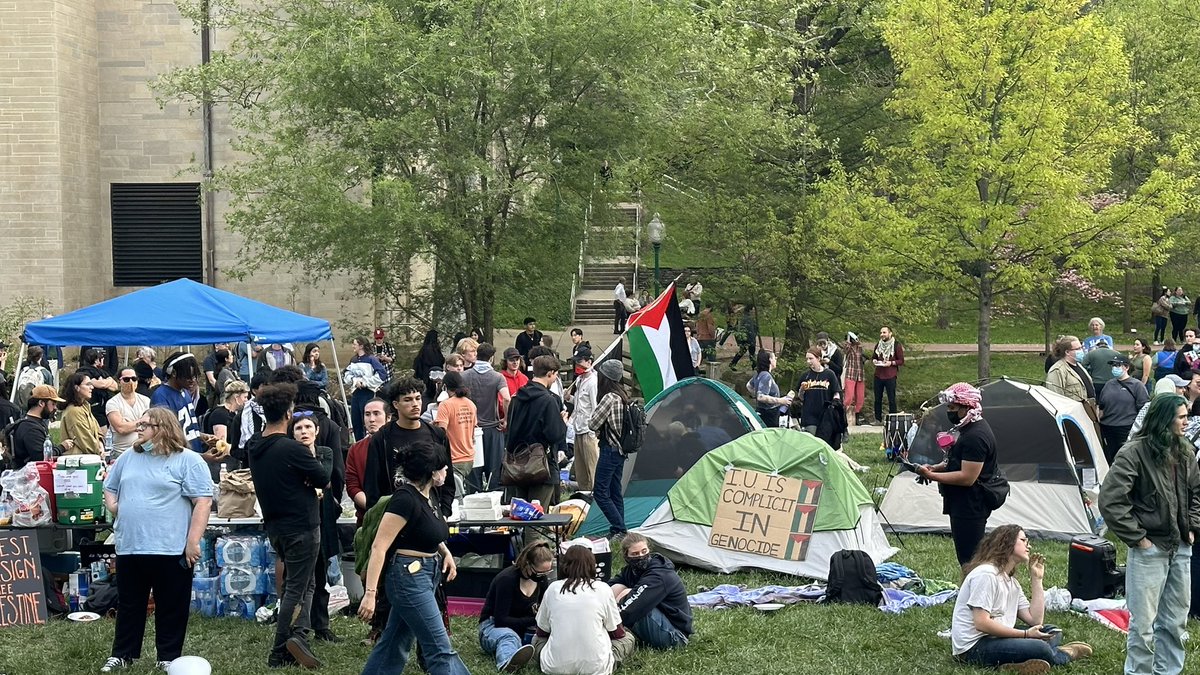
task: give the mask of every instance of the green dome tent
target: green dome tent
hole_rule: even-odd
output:
[[[696,377],[682,380],[661,392],[647,403],[647,427],[642,449],[627,459],[623,478],[626,528],[638,527],[654,509],[665,500],[668,492],[680,477],[708,452],[750,432],[762,428],[761,420],[739,395],[718,380]],[[580,531],[582,535],[603,536],[609,531],[609,524],[599,508],[592,508]]]
[[[667,500],[658,506],[636,531],[650,539],[655,549],[677,562],[724,573],[750,568],[766,569],[816,579],[827,579],[829,556],[842,549],[858,549],[867,552],[876,563],[884,562],[897,551],[889,544],[876,518],[870,494],[858,478],[824,442],[808,434],[788,429],[770,428],[749,433],[706,454],[670,489]],[[789,560],[711,546],[709,542],[727,469],[743,469],[821,483],[812,531],[804,561]]]

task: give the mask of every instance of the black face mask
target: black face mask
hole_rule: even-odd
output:
[[[645,556],[638,558],[626,558],[626,566],[636,573],[641,573],[648,567],[649,561],[649,556]]]
[[[951,424],[956,426],[961,422],[964,416],[961,411],[955,410],[947,409],[946,414]]]
[[[549,576],[548,573],[539,573],[535,572],[528,576],[528,579],[537,583],[541,583],[547,581]]]

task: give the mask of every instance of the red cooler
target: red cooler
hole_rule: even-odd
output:
[[[57,513],[54,485],[53,471],[56,465],[56,461],[39,461],[35,462],[39,475],[39,484],[48,492],[50,512],[53,514]]]

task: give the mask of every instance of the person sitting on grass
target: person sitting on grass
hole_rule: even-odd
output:
[[[1093,650],[1087,643],[1075,642],[1061,645],[1062,631],[1044,624],[1044,594],[1042,586],[1045,564],[1042,555],[1031,555],[1026,533],[1017,525],[1004,525],[994,530],[981,541],[974,556],[964,568],[965,577],[957,597],[952,617],[951,637],[954,659],[964,663],[1028,675],[1048,673],[1052,665],[1058,666],[1090,656]],[[1028,600],[1013,573],[1020,564],[1028,564],[1032,598]],[[1017,618],[1031,627],[1022,629],[1015,627]]]
[[[533,658],[534,649],[530,643],[536,623],[536,614],[549,584],[548,576],[553,567],[553,552],[549,543],[543,540],[527,544],[518,555],[513,565],[500,572],[491,583],[481,612],[478,633],[481,648],[487,655],[494,656],[498,671],[517,672]]]
[[[634,652],[635,637],[624,629],[614,597],[606,585],[596,581],[596,560],[590,548],[577,545],[569,548],[559,569],[562,578],[550,584],[544,595],[536,620],[536,636],[533,641],[534,657],[545,675],[608,675]]]
[[[685,587],[672,562],[658,553],[652,553],[646,538],[638,533],[630,533],[620,542],[625,564],[619,575],[610,582],[623,622],[640,642],[654,649],[671,649],[686,646],[693,631],[692,614]]]

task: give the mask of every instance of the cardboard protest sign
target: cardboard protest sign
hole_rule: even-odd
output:
[[[805,480],[734,468],[727,472],[720,494],[709,542],[710,546],[793,561],[804,561],[814,524],[822,483],[814,480]]]
[[[45,624],[48,619],[40,559],[40,550],[35,532],[0,531],[0,628],[16,625]]]

